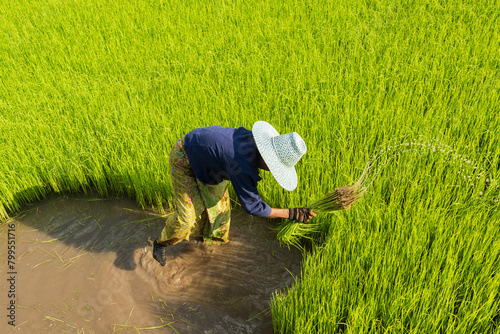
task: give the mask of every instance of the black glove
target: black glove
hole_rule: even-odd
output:
[[[311,210],[307,208],[292,208],[294,209],[289,209],[289,218],[290,220],[299,222],[304,223],[308,221],[311,217]]]

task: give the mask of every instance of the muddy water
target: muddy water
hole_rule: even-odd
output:
[[[300,273],[301,252],[280,246],[266,220],[254,218],[242,212],[233,212],[229,244],[222,246],[206,246],[193,240],[170,248],[171,259],[163,268],[151,257],[152,243],[162,229],[163,219],[156,212],[139,208],[133,201],[126,199],[91,199],[83,197],[60,197],[46,200],[31,207],[9,222],[16,224],[15,239],[16,243],[15,278],[16,301],[15,332],[28,333],[177,333],[273,333],[269,302],[273,292],[291,285]],[[7,280],[7,224],[1,224],[0,254],[2,278],[0,282],[2,306],[0,332],[5,333],[12,328],[7,323],[10,284]]]

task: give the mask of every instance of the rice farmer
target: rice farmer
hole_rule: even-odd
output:
[[[167,216],[165,226],[153,246],[153,257],[164,267],[167,260],[167,248],[191,237],[202,238],[205,244],[218,245],[227,243],[230,224],[230,201],[227,183],[231,182],[238,199],[244,211],[254,216],[272,218],[285,218],[300,222],[306,222],[317,214],[306,208],[296,208],[288,209],[272,208],[260,198],[256,185],[261,179],[258,169],[269,170],[280,186],[289,191],[295,190],[298,182],[294,166],[306,152],[306,144],[296,132],[280,135],[268,122],[258,121],[253,126],[251,131],[243,127],[235,128],[212,126],[195,129],[176,142],[170,152],[169,163],[173,188],[175,211]]]

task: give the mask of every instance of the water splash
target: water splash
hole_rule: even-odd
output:
[[[494,203],[498,203],[500,199],[500,186],[497,181],[488,174],[485,168],[466,154],[461,154],[450,146],[436,139],[428,138],[422,135],[413,138],[407,134],[403,136],[389,141],[377,149],[370,157],[363,170],[363,172],[356,184],[360,184],[360,188],[365,191],[369,188],[388,164],[393,160],[404,154],[415,152],[418,154],[424,154],[428,153],[440,155],[444,158],[444,163],[448,166],[456,168],[454,172],[465,182],[467,186],[474,188],[474,196],[492,201]]]
[[[459,177],[465,181],[468,187],[474,188],[474,192],[473,196],[483,201],[498,205],[500,198],[500,184],[488,174],[485,168],[465,154],[461,154],[456,151],[450,146],[441,142],[436,139],[430,139],[422,135],[413,138],[407,134],[391,140],[382,145],[371,155],[363,170],[362,174],[354,184],[347,186],[338,188],[308,206],[312,210],[318,212],[332,212],[349,208],[356,200],[364,194],[390,162],[402,155],[413,152],[420,154],[428,153],[441,155],[444,159],[444,163],[449,166],[455,167],[455,171]]]

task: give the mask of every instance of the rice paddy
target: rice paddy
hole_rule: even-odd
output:
[[[500,105],[500,5],[489,1],[284,1],[150,1],[38,0],[0,3],[0,219],[5,220],[26,206],[54,194],[93,194],[132,197],[140,206],[162,213],[172,208],[167,154],[175,140],[196,127],[214,125],[250,128],[255,121],[266,120],[281,133],[298,132],[309,149],[298,165],[299,185],[294,192],[283,191],[267,172],[259,187],[263,198],[274,207],[305,207],[340,187],[363,180],[364,194],[346,210],[320,214],[307,224],[284,221],[278,229],[279,241],[306,249],[300,277],[290,289],[273,294],[271,308],[275,333],[500,333],[500,234],[499,227]]]

